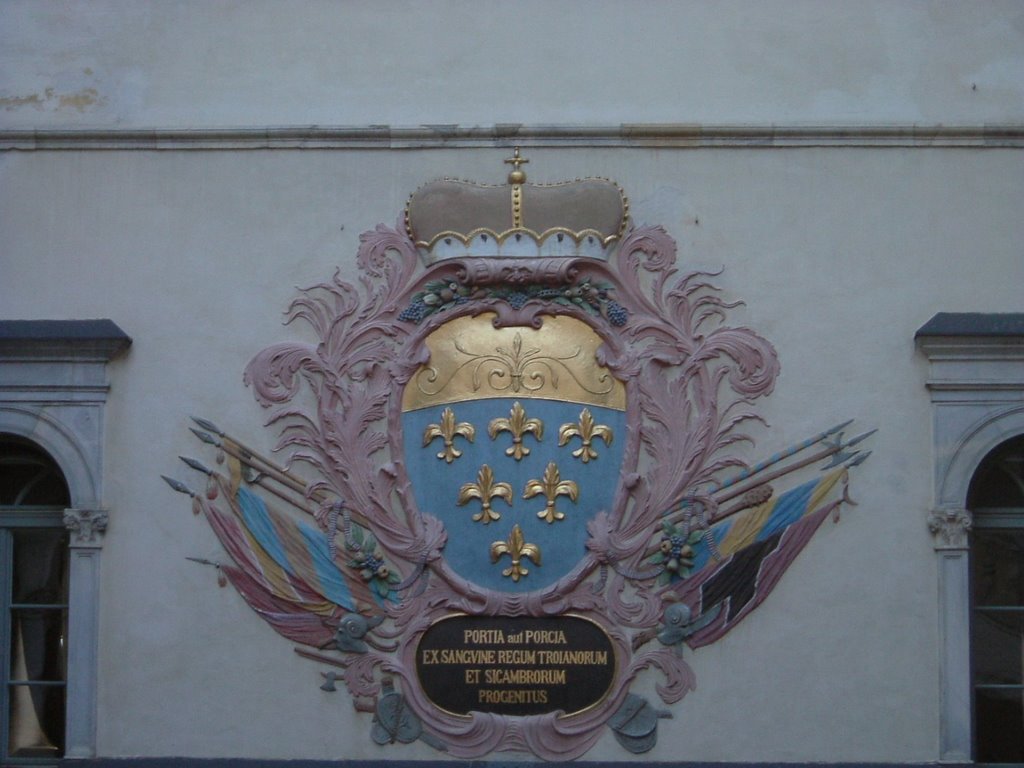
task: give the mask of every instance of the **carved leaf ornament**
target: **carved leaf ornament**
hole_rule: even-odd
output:
[[[774,388],[779,366],[773,346],[751,329],[727,325],[730,308],[705,272],[679,273],[674,240],[660,227],[626,228],[605,261],[600,258],[443,258],[423,267],[409,234],[382,224],[360,237],[358,286],[335,277],[300,293],[288,316],[311,327],[316,343],[283,342],[267,347],[249,363],[243,380],[269,414],[285,461],[275,462],[204,421],[204,442],[223,462],[205,478],[218,493],[198,495],[179,482],[223,544],[229,560],[217,568],[263,618],[348,690],[357,709],[371,713],[387,703],[409,709],[405,721],[422,723],[422,738],[460,758],[474,758],[499,750],[529,751],[544,761],[582,756],[611,726],[632,751],[652,746],[658,715],[644,719],[641,733],[630,713],[654,711],[629,692],[638,675],[660,675],[656,690],[664,704],[679,702],[696,683],[680,647],[696,649],[721,637],[762,601],[826,516],[844,501],[847,472],[867,454],[847,454],[841,436],[831,431],[753,468],[741,481],[728,475],[750,469],[736,446],[752,442],[745,428],[762,422],[752,406]],[[417,681],[417,642],[434,623],[453,615],[547,619],[573,615],[599,626],[614,652],[613,685],[599,702],[571,715],[450,714],[429,701]],[[473,582],[448,562],[472,531],[488,538],[472,555],[508,575],[491,588]],[[558,340],[545,347],[544,328],[561,321],[577,323],[600,342],[592,351]],[[801,456],[835,463],[798,487],[776,494],[766,484],[803,466]],[[616,440],[596,404],[614,389],[628,394],[620,408],[628,428]],[[556,563],[547,551],[575,524],[581,533],[575,561]],[[442,372],[426,342],[448,327],[461,347],[447,345],[454,362]],[[540,411],[564,407],[557,440],[545,440]],[[429,479],[443,472],[453,485],[450,497],[431,490]],[[417,739],[418,729],[394,724],[387,741]],[[341,631],[347,617],[361,617],[358,642]],[[592,502],[592,485],[608,482],[607,501]],[[674,611],[687,616],[686,631],[672,634]],[[422,416],[416,432],[405,442],[404,427]],[[491,440],[473,440],[484,425]]]

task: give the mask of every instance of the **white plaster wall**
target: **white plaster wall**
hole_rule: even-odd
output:
[[[848,417],[877,432],[871,459],[854,473],[852,492],[860,506],[845,509],[840,524],[826,523],[765,604],[722,641],[688,655],[699,684],[662,725],[652,760],[935,760],[938,750],[936,561],[924,520],[932,498],[930,415],[923,360],[914,351],[913,332],[937,311],[1021,311],[1024,157],[1014,150],[918,149],[758,150],[535,149],[529,153],[531,179],[550,181],[590,174],[609,175],[625,187],[639,223],[662,223],[677,237],[682,268],[726,268],[717,281],[727,297],[747,300],[733,317],[774,341],[783,365],[776,392],[762,407],[772,427],[759,433],[755,459]],[[99,754],[338,758],[433,757],[425,745],[379,749],[369,741],[370,717],[353,713],[348,694],[320,692],[319,665],[301,659],[229,589],[217,589],[215,574],[185,557],[224,558],[211,530],[158,475],[196,479],[176,458],[181,454],[210,458],[187,431],[189,414],[211,418],[256,447],[269,448],[274,436],[240,377],[255,352],[278,340],[309,337],[303,326],[281,326],[282,313],[300,286],[328,279],[337,266],[351,280],[359,232],[397,219],[408,193],[424,181],[446,174],[500,182],[504,149],[417,151],[10,152],[0,155],[0,315],[6,318],[113,318],[135,341],[128,355],[112,363],[104,488],[111,517],[103,554],[100,660]],[[588,759],[627,758],[608,733]]]
[[[971,124],[1018,122],[1024,117],[1024,6],[1014,0],[981,3],[806,0],[647,1],[583,0],[503,2],[499,0],[397,1],[166,0],[146,2],[134,0],[5,0],[0,6],[0,127],[194,127],[296,125],[559,123],[922,123]]]
[[[875,454],[853,476],[857,506],[823,527],[765,604],[722,641],[688,655],[699,685],[662,725],[652,760],[934,760],[938,757],[937,574],[924,516],[932,503],[931,413],[912,333],[937,311],[1021,311],[1024,163],[1021,151],[998,149],[628,149],[530,148],[532,181],[608,175],[625,187],[638,222],[664,224],[679,242],[681,267],[719,269],[725,296],[748,301],[733,317],[774,341],[783,365],[775,395],[761,406],[772,427],[759,433],[755,459],[846,418],[881,431],[870,441]],[[98,753],[109,756],[164,755],[338,758],[434,757],[423,745],[377,749],[368,738],[370,716],[354,714],[347,694],[320,692],[317,664],[303,660],[209,571],[184,557],[223,558],[212,531],[158,476],[190,477],[177,455],[207,456],[187,431],[189,414],[211,418],[257,447],[269,448],[274,436],[240,377],[245,364],[261,347],[308,334],[280,321],[297,288],[328,279],[337,266],[352,279],[358,234],[380,222],[394,224],[410,191],[444,174],[501,182],[507,150],[0,152],[0,318],[112,318],[135,339],[129,354],[111,364],[104,487],[111,518],[103,555]],[[1024,6],[1017,2],[540,2],[69,2],[0,1],[0,130],[9,129],[326,125],[695,123],[700,124],[982,124],[1024,122]],[[627,757],[608,734],[588,759]]]

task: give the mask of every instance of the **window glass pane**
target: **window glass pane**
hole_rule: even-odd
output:
[[[13,603],[50,604],[65,602],[65,579],[67,552],[67,531],[57,528],[21,528],[12,530],[14,549],[11,599]]]
[[[12,634],[10,667],[12,680],[49,681],[62,681],[66,679],[66,657],[65,650],[66,626],[66,609],[17,609],[12,612]]]
[[[1022,658],[1024,654],[1024,611],[993,611],[977,610],[972,623],[972,645],[975,656],[974,676],[976,684],[1022,684]]]
[[[990,689],[979,689],[975,691],[976,752],[975,760],[982,762],[1024,762],[1024,690]]]
[[[999,606],[1024,605],[1024,529],[979,529],[975,530],[972,536],[971,556],[973,576],[974,606]]]
[[[56,464],[33,443],[8,435],[0,435],[0,508],[0,538],[3,544],[6,593],[0,595],[0,627],[10,654],[0,661],[0,707],[6,722],[0,722],[0,739],[5,739],[6,755],[0,746],[0,762],[7,763],[7,758],[60,758],[64,750],[68,573],[68,535],[60,522],[60,510],[70,505],[69,491]],[[11,525],[2,529],[5,518]]]
[[[61,528],[14,528],[7,531],[12,543],[11,592],[5,597],[13,604],[27,607],[10,609],[5,619],[10,641],[10,655],[6,662],[7,680],[59,682],[66,680],[66,608],[45,606],[63,606],[67,600],[67,532]],[[10,685],[4,694],[9,700],[8,757],[58,757],[63,747],[65,693],[63,685],[17,685]]]
[[[70,504],[68,489],[58,467],[46,453],[30,442],[11,435],[1,435],[0,440],[0,505],[46,505],[66,507]]]
[[[986,508],[1024,507],[1024,435],[1007,441],[1000,445],[985,458],[972,478],[968,494],[968,507],[974,510]]]
[[[61,686],[38,686],[16,685],[9,688],[10,722],[8,757],[57,757],[63,752],[65,698],[65,688]]]

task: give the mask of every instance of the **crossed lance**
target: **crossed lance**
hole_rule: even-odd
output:
[[[820,461],[829,460],[819,470],[823,472],[841,466],[847,469],[860,465],[870,456],[871,451],[850,450],[876,432],[877,428],[844,441],[842,430],[852,423],[852,419],[836,425],[771,456],[763,461],[711,486],[703,496],[689,495],[681,499],[676,510],[665,514],[664,518],[673,523],[684,522],[688,532],[695,516],[699,528],[705,529],[705,540],[714,555],[717,551],[709,532],[710,526],[742,511],[769,501],[774,492],[769,483]],[[693,617],[687,605],[672,604],[665,608],[663,627],[643,631],[632,639],[634,649],[657,637],[664,645],[678,648],[681,641],[714,621],[721,608],[721,603],[707,609],[699,616]],[[708,506],[708,501],[715,511],[708,515],[704,509],[695,515],[694,509]],[[790,463],[783,463],[816,446],[815,450]],[[658,551],[653,545],[644,552],[645,559]],[[844,502],[853,503],[844,492]],[[723,506],[738,497],[732,506]]]
[[[673,523],[685,522],[689,528],[697,509],[705,510],[698,516],[698,525],[705,528],[740,512],[768,501],[774,492],[769,482],[826,459],[821,471],[843,466],[848,469],[863,463],[872,452],[852,449],[878,430],[871,430],[844,441],[843,430],[853,422],[851,418],[787,448],[754,465],[710,486],[702,495],[685,495],[662,517]],[[193,421],[203,429],[189,428],[202,442],[214,446],[238,461],[246,482],[260,487],[295,508],[313,517],[328,509],[331,515],[328,533],[333,551],[338,513],[344,513],[344,537],[349,540],[348,522],[352,519],[362,525],[369,525],[365,516],[344,506],[343,501],[333,501],[322,490],[307,494],[305,483],[286,469],[218,428],[213,422],[193,416]],[[675,646],[684,638],[715,618],[719,605],[694,620],[685,606],[673,605],[666,608],[665,627],[652,629],[634,638],[634,646],[641,645],[657,636],[666,645]],[[416,722],[403,722],[401,696],[386,697],[388,706],[375,713],[375,740],[407,742],[424,736]],[[300,655],[336,666],[346,667],[344,662],[309,650],[295,648]],[[198,494],[182,482],[167,476],[162,476],[172,489],[196,499]],[[179,456],[187,466],[212,478],[217,473],[191,457]],[[354,650],[362,650],[362,638],[371,627],[360,626],[350,639]],[[396,590],[407,588],[418,579],[423,569],[422,563]],[[333,691],[336,673],[324,673],[324,690]],[[192,561],[220,568],[220,564],[209,560],[189,557]],[[648,558],[658,550],[653,544],[642,557]],[[708,506],[715,510],[709,515],[705,513]]]
[[[774,492],[769,483],[820,461],[829,460],[819,469],[823,471],[840,466],[851,468],[863,463],[872,452],[852,449],[878,430],[871,430],[844,441],[843,430],[853,422],[851,418],[774,454],[768,458],[709,487],[703,494],[685,496],[662,518],[674,523],[686,522],[688,526],[695,517],[695,511],[711,506],[714,510],[711,514],[698,514],[698,525],[706,527],[768,500]],[[353,520],[362,525],[369,525],[360,511],[346,508],[341,501],[333,501],[322,490],[307,494],[305,482],[286,469],[222,430],[209,420],[193,417],[193,421],[203,429],[189,428],[202,442],[216,447],[239,462],[243,469],[243,478],[247,483],[259,486],[298,510],[316,518],[327,508],[330,522],[328,533],[333,551],[338,513],[344,514],[345,527],[344,534],[348,540],[348,521]],[[191,468],[212,477],[216,472],[191,457],[180,456],[181,460]],[[195,497],[197,493],[178,480],[161,476],[176,491]],[[421,567],[395,589],[406,589],[419,578]],[[643,554],[645,559],[655,553],[658,545],[653,545]],[[198,562],[213,565],[218,564],[193,558]]]
[[[764,502],[770,498],[773,489],[767,483],[825,459],[830,460],[820,468],[821,472],[841,465],[848,469],[863,463],[872,451],[849,451],[878,430],[871,430],[844,441],[842,430],[852,423],[852,419],[836,425],[771,456],[767,459],[724,480],[711,486],[704,496],[712,500],[718,509],[703,522],[709,526],[746,509]],[[687,496],[680,500],[680,509],[665,516],[671,523],[681,522],[691,515],[693,506],[700,506],[702,499],[698,496]],[[817,450],[789,464],[779,465],[814,446],[820,446]],[[739,496],[737,503],[727,507],[722,506]]]

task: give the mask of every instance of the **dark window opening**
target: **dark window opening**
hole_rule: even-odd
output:
[[[0,615],[2,619],[0,679],[2,683],[0,735],[0,758],[6,763],[30,763],[62,756],[64,748],[67,659],[68,536],[63,524],[63,510],[70,506],[69,490],[57,464],[43,451],[29,441],[11,435],[0,435]]]
[[[1002,443],[984,459],[972,479],[968,495],[968,506],[974,517],[971,539],[972,608],[971,643],[975,761],[984,762],[1024,762],[1024,435]]]

